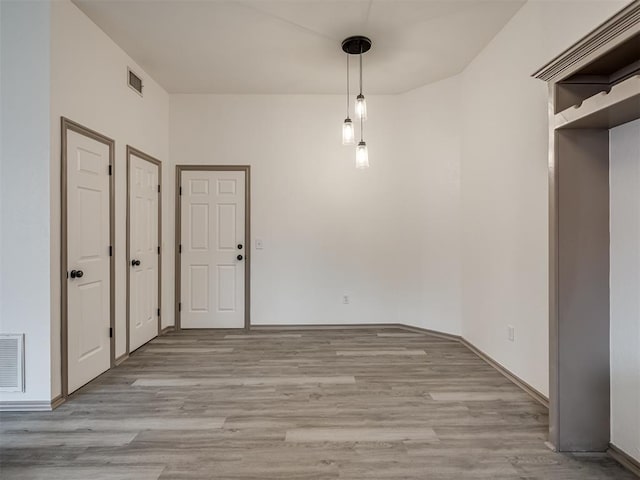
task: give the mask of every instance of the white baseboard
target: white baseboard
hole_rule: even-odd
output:
[[[0,401],[0,412],[31,412],[52,411],[52,401]]]

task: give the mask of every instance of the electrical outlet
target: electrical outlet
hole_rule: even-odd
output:
[[[350,299],[348,295],[343,295],[343,304],[348,304],[350,303]]]
[[[508,340],[512,342],[514,342],[515,338],[515,329],[513,326],[509,325],[508,326]]]

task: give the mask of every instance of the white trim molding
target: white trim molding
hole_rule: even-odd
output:
[[[53,409],[52,401],[0,401],[0,412],[29,412],[52,411]]]

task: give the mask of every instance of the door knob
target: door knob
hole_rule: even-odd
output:
[[[137,260],[135,259],[131,261],[132,266],[139,266],[141,264],[140,260]]]
[[[243,258],[243,256],[242,255],[238,255],[237,258],[237,260],[242,260]]]
[[[242,244],[238,244],[237,247],[240,251],[243,247],[243,246]]]
[[[81,270],[72,270],[70,273],[70,277],[73,278],[82,278],[83,276],[83,271]]]

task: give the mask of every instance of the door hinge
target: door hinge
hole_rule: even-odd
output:
[[[182,195],[182,188],[180,185],[179,190],[179,195]]]
[[[159,247],[158,245],[157,250],[158,255],[160,255],[161,251],[160,246]]]
[[[180,243],[179,248],[179,253],[182,253],[182,247]]]
[[[112,166],[113,165],[109,164],[108,169],[108,175],[112,175]]]
[[[110,327],[109,330],[109,337],[112,338],[113,338],[113,327]]]
[[[111,246],[109,246],[109,256],[113,256],[113,247]]]
[[[179,302],[178,306],[178,310],[180,313],[181,309],[181,302]]]
[[[160,308],[158,308],[157,311],[157,316],[160,316]]]
[[[161,189],[160,184],[158,184],[157,189],[157,190],[159,194],[161,190],[159,189]]]

